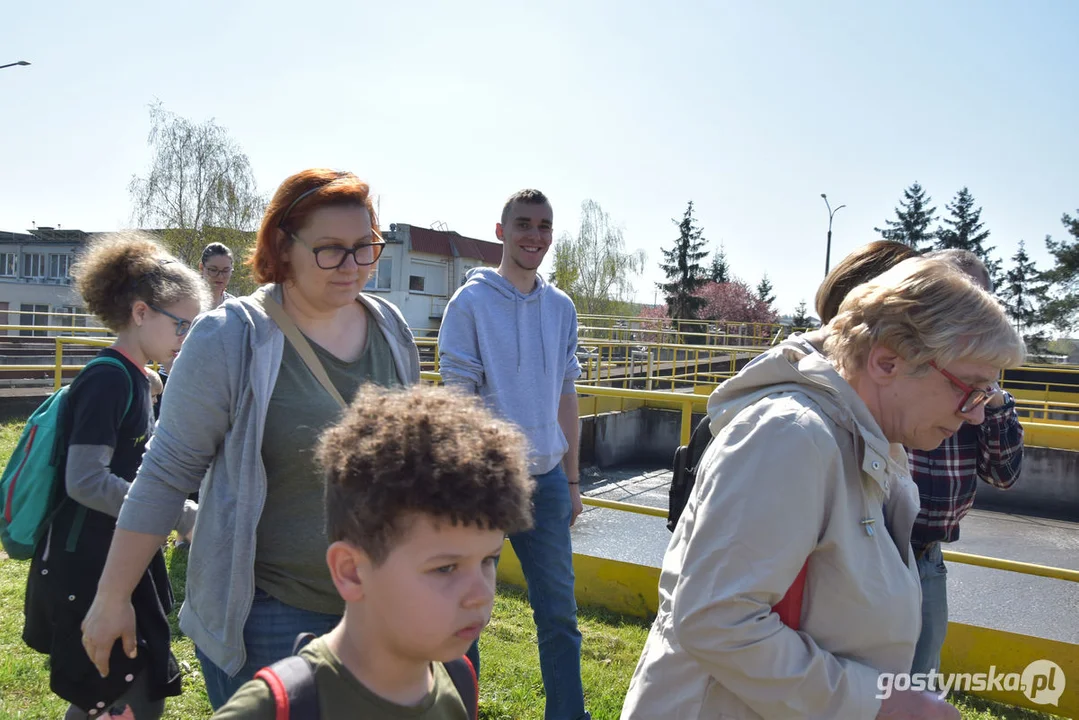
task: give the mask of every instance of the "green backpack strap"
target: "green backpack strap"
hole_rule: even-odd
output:
[[[126,365],[118,359],[106,356],[98,356],[87,363],[82,369],[79,374],[95,364],[108,364],[117,367],[123,371],[128,383],[128,396],[124,411],[121,418],[121,424],[130,410],[134,397],[134,386]],[[78,504],[72,524],[69,530],[65,547],[66,552],[73,552],[77,545],[86,517],[87,509],[83,504]],[[68,439],[65,438],[65,446]]]

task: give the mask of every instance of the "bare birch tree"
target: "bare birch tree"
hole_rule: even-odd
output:
[[[141,227],[163,229],[165,243],[174,254],[193,267],[197,267],[203,247],[209,242],[218,241],[230,246],[239,266],[245,256],[265,207],[265,200],[259,195],[248,157],[222,127],[212,119],[199,124],[166,110],[159,101],[150,106],[151,127],[147,142],[153,149],[153,158],[146,176],[133,176],[129,189],[134,206],[134,219]]]

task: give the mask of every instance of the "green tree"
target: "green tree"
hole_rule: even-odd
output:
[[[555,243],[552,270],[547,278],[551,283],[568,294],[572,291],[577,280],[578,274],[573,262],[572,239],[568,234],[563,234],[558,243]]]
[[[936,249],[961,249],[973,252],[985,261],[988,251],[993,248],[984,248],[984,242],[990,234],[980,219],[982,208],[975,208],[975,200],[967,187],[963,187],[956,195],[953,201],[945,205],[950,215],[943,220],[945,227],[939,226],[936,232]]]
[[[623,314],[631,302],[635,285],[634,280],[644,269],[645,255],[643,251],[627,252],[622,230],[614,226],[608,214],[593,200],[584,200],[582,207],[579,229],[576,237],[564,232],[555,248],[554,267],[551,274],[552,281],[572,298],[580,314]]]
[[[815,319],[809,314],[806,301],[802,300],[795,309],[791,322],[794,328],[810,328],[816,325]]]
[[[1051,283],[1052,295],[1045,307],[1044,319],[1062,331],[1068,331],[1079,323],[1079,215],[1074,218],[1065,213],[1062,217],[1062,223],[1072,238],[1059,241],[1054,241],[1050,235],[1045,238],[1046,245],[1055,262],[1055,266],[1045,273],[1045,279]]]
[[[1043,306],[1047,299],[1047,284],[1026,251],[1024,242],[1020,241],[1017,252],[1012,258],[1012,266],[1005,275],[1003,284],[999,288],[998,293],[1008,313],[1015,323],[1017,331],[1024,336],[1029,348],[1036,352],[1043,352],[1048,341],[1044,331],[1035,330],[1041,323]]]
[[[706,243],[703,237],[703,230],[699,228],[693,216],[693,202],[689,201],[682,220],[672,220],[679,228],[680,233],[673,248],[662,250],[665,260],[661,265],[669,282],[656,284],[663,293],[670,317],[676,319],[694,319],[705,304],[705,300],[696,295],[707,280],[707,276],[699,262],[709,254],[703,249]]]
[[[713,255],[712,263],[710,268],[709,277],[712,282],[720,284],[730,282],[731,278],[728,264],[722,242],[721,241],[719,249]]]
[[[176,256],[193,267],[197,267],[210,228],[250,233],[256,230],[266,204],[259,194],[248,158],[227,132],[212,119],[198,124],[167,111],[159,101],[150,106],[150,132],[147,141],[154,153],[146,176],[134,176],[129,186],[134,208],[134,219],[141,227],[162,228],[164,242]],[[238,256],[237,265],[245,258]]]
[[[768,277],[767,273],[765,273],[758,285],[756,291],[757,297],[767,306],[771,308],[775,301],[775,296],[773,293],[773,287]]]
[[[936,249],[958,249],[967,250],[974,253],[987,265],[994,287],[1000,287],[1008,280],[1002,272],[1002,262],[992,256],[993,247],[986,247],[984,243],[990,234],[981,220],[982,207],[975,207],[975,201],[968,188],[964,186],[956,195],[952,202],[945,205],[950,215],[943,219],[944,226],[938,225],[936,232]]]
[[[900,203],[900,207],[895,208],[896,220],[886,219],[886,228],[873,228],[885,239],[904,243],[915,249],[922,243],[930,241],[934,234],[929,228],[934,223],[936,207],[929,207],[931,200],[917,181],[916,182],[904,191],[904,198]]]

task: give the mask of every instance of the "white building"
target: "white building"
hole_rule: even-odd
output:
[[[382,294],[401,310],[417,338],[433,335],[440,325],[445,307],[453,293],[463,284],[467,271],[478,266],[497,266],[501,260],[502,243],[465,237],[456,232],[435,230],[399,223],[391,224],[388,232],[382,233],[387,244],[365,290]]]
[[[71,325],[73,320],[47,316],[43,313],[83,313],[81,298],[74,290],[69,272],[77,253],[83,246],[90,234],[80,230],[60,230],[41,226],[26,233],[0,231],[0,325]],[[0,334],[45,335],[44,331],[23,330],[17,333],[0,330]],[[76,318],[76,324],[85,325],[85,318]]]
[[[400,308],[416,337],[425,337],[438,329],[447,301],[463,283],[467,271],[478,266],[497,266],[501,259],[502,243],[465,237],[456,232],[429,229],[403,224],[392,224],[384,235],[387,245],[365,290],[381,294]],[[64,230],[42,227],[22,233],[0,231],[0,325],[70,325],[72,320],[48,316],[43,313],[84,313],[81,299],[74,290],[69,270],[91,234],[80,230]],[[15,335],[47,334],[43,331],[23,330]],[[75,324],[86,325],[86,318],[75,318]]]

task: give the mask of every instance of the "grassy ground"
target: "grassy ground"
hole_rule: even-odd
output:
[[[482,672],[480,717],[484,720],[542,720],[544,703],[535,632],[526,598],[513,588],[502,588],[497,598],[492,622],[481,639]],[[23,593],[29,563],[0,558],[0,719],[61,718],[67,705],[49,691],[48,659],[27,648],[21,641]],[[584,609],[581,614],[583,641],[582,674],[588,706],[595,720],[616,720],[649,628],[644,623],[602,611]],[[184,694],[168,701],[165,717],[170,720],[209,718],[211,713],[191,641],[178,633],[173,613],[174,652],[184,667]],[[964,720],[1033,720],[1049,716],[990,703],[974,698],[959,697],[953,700],[961,709]],[[169,551],[169,566],[178,608],[183,599],[187,554]],[[0,466],[5,465],[20,431],[19,423],[0,424]]]

